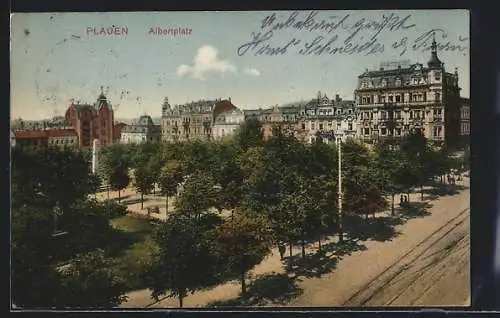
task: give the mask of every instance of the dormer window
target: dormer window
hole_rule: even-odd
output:
[[[400,78],[396,78],[395,84],[397,85],[395,86],[401,86],[401,79]]]
[[[412,79],[412,84],[418,84],[419,82],[419,78],[415,77]]]
[[[362,89],[363,88],[367,88],[368,86],[368,82],[367,81],[363,81],[361,84]]]
[[[441,79],[441,72],[435,72],[434,75],[434,77],[436,81],[440,81]]]
[[[386,79],[382,79],[381,85],[385,87],[386,85],[387,87],[387,80]]]

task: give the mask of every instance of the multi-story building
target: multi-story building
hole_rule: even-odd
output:
[[[15,143],[16,147],[30,148],[33,147],[48,147],[48,137],[46,131],[42,130],[19,130],[14,132]]]
[[[71,129],[48,129],[44,130],[19,130],[13,132],[14,136],[15,145],[21,147],[77,147],[79,143],[78,142],[78,136],[75,130]]]
[[[171,106],[166,97],[162,107],[162,130],[163,140],[168,141],[199,140],[211,140],[213,131],[212,126],[216,115],[226,111],[231,111],[236,108],[231,102],[230,98],[226,100],[219,99],[213,100],[202,100],[181,105]]]
[[[114,123],[113,132],[113,143],[118,143],[122,140],[121,139],[122,132],[127,125],[126,123],[120,122],[116,122]]]
[[[451,73],[446,72],[443,63],[438,59],[436,42],[433,40],[431,48],[431,56],[425,68],[420,62],[411,65],[407,62],[383,63],[378,71],[366,71],[358,77],[358,88],[354,91],[357,113],[357,129],[358,137],[363,141],[372,143],[382,139],[396,140],[415,131],[421,131],[427,139],[439,145],[454,147],[457,143],[460,131],[460,89],[458,85],[458,71]]]
[[[93,105],[85,104],[75,104],[73,101],[66,111],[66,120],[77,132],[79,139],[79,144],[81,147],[88,148],[92,147],[93,140],[98,138],[100,146],[107,146],[113,144],[114,128],[114,114],[112,106],[107,100],[102,91],[97,100]]]
[[[329,99],[326,94],[321,95],[320,91],[317,98],[312,100],[306,104],[304,109],[306,116],[305,115],[304,125],[307,132],[307,141],[311,143],[320,137],[323,142],[328,143],[335,140],[337,133],[341,132],[344,137],[356,137],[356,115],[353,101],[345,101],[341,99],[339,95],[335,95],[335,99]]]
[[[47,135],[48,141],[47,139],[48,146],[57,146],[62,147],[66,146],[73,147],[78,147],[78,135],[74,129],[52,129],[45,131]]]
[[[223,107],[221,108],[222,104],[218,104],[214,110],[214,121],[212,127],[212,135],[214,139],[222,138],[229,135],[233,135],[239,129],[240,125],[244,122],[245,118],[243,111],[242,111],[232,104],[227,107]]]
[[[134,143],[136,144],[157,142],[161,140],[161,125],[155,125],[151,117],[147,115],[143,115],[135,122],[129,125],[124,126],[121,132],[120,142],[125,144]]]
[[[460,108],[460,133],[462,141],[461,146],[465,147],[469,145],[470,139],[470,99],[468,98],[461,98],[460,101],[461,101]]]

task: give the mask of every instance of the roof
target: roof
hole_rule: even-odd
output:
[[[231,110],[235,110],[239,109],[228,100],[220,100],[215,103],[215,108],[214,106],[213,113],[214,117],[224,112],[233,111]]]
[[[46,131],[36,130],[23,130],[21,131],[15,131],[14,134],[16,139],[36,139],[47,138],[47,136]]]
[[[78,137],[76,131],[69,129],[53,129],[49,130],[30,130],[14,131],[14,135],[16,139],[37,139],[53,137]]]
[[[53,130],[49,130],[45,131],[48,137],[76,137],[79,135],[75,132],[77,131],[66,129],[55,129]]]

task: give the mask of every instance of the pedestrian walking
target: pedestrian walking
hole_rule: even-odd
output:
[[[280,259],[283,260],[286,249],[285,245],[284,243],[280,241],[278,244],[279,251],[280,255]]]
[[[401,193],[400,198],[400,205],[403,205],[404,201],[403,195]]]

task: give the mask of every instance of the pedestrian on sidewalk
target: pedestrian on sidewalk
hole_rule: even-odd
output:
[[[401,193],[400,198],[400,205],[403,205],[404,201],[403,195]]]
[[[281,240],[278,244],[279,251],[280,255],[280,259],[283,260],[286,249],[285,245]]]

